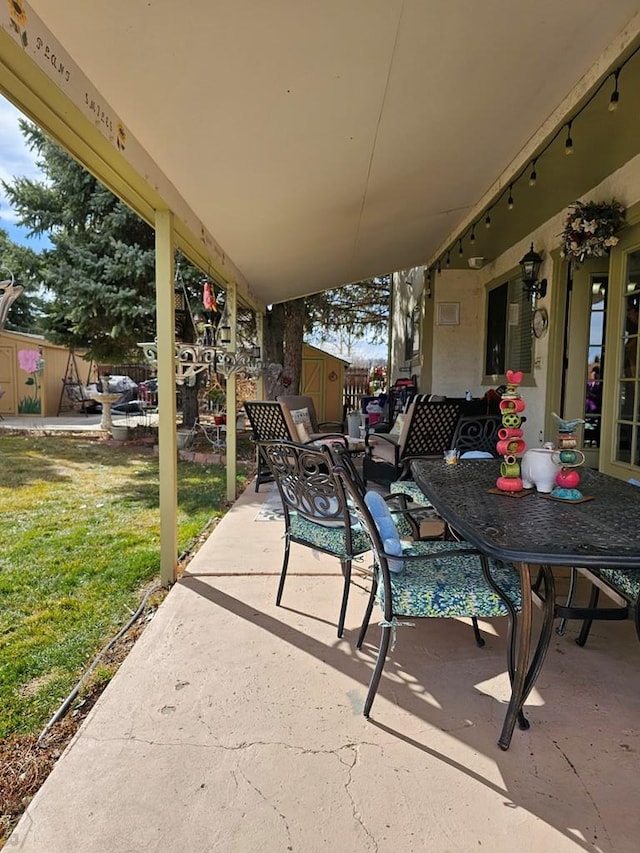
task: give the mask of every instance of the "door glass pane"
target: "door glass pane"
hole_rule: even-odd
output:
[[[638,411],[638,396],[640,372],[638,368],[638,308],[640,301],[640,251],[633,251],[626,256],[626,274],[623,284],[624,290],[623,309],[624,315],[620,320],[620,356],[621,372],[618,385],[618,399],[616,460],[636,466],[640,465],[638,449],[638,438],[640,423]]]
[[[590,280],[591,303],[590,308],[588,349],[587,358],[587,379],[584,415],[585,422],[584,431],[584,446],[594,448],[600,447],[605,345],[605,325],[608,277],[600,275],[593,275]]]

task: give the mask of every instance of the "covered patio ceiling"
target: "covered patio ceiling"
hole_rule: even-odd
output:
[[[634,49],[640,26],[637,0],[535,0],[521,4],[506,0],[327,0],[321,3],[195,0],[184,6],[168,0],[134,3],[121,0],[30,0],[31,7],[91,81],[249,283],[253,295],[265,305],[430,261],[498,195],[619,61]],[[537,218],[564,205],[593,184],[593,175],[623,155],[602,150],[592,169],[574,167],[568,173],[550,150],[545,185],[527,199],[526,215],[493,230],[494,244],[472,254],[498,252],[499,241],[525,235]]]

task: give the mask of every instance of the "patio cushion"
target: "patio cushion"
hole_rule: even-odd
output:
[[[343,525],[335,527],[313,521],[293,511],[290,515],[290,534],[292,538],[314,547],[342,558],[347,557],[345,529]],[[352,528],[352,554],[361,554],[372,549],[368,537],[360,527]]]
[[[298,435],[299,441],[305,443],[310,440],[313,429],[309,412],[307,408],[303,408],[290,411],[291,418],[296,428]]]
[[[383,436],[378,436],[371,434],[368,438],[368,444],[371,449],[372,456],[376,459],[395,465],[396,461],[397,449],[399,442],[400,435],[391,435],[390,433]]]
[[[438,541],[434,542],[414,542],[406,553],[413,555],[442,553],[442,558],[406,561],[402,573],[390,575],[393,601],[393,612],[396,616],[425,617],[458,617],[473,614],[482,617],[504,616],[507,612],[506,606],[484,579],[479,555],[456,555],[450,552],[461,549],[460,543]],[[512,564],[501,565],[490,559],[491,575],[513,603],[517,610],[521,605],[520,575]],[[379,606],[384,607],[384,587],[380,582],[377,593]]]
[[[601,578],[614,586],[626,597],[632,602],[640,600],[640,569],[599,569],[597,573]]]
[[[402,547],[396,525],[388,506],[383,497],[377,492],[370,490],[365,493],[365,502],[377,527],[386,554],[398,556],[402,555]],[[394,572],[401,572],[403,568],[403,561],[389,560],[389,571]]]
[[[399,438],[403,428],[406,417],[405,413],[401,413],[397,415],[397,416],[391,429],[387,434],[388,438],[390,436],[395,438]]]
[[[422,507],[430,507],[431,505],[418,484],[411,480],[404,480],[400,481],[395,481],[390,484],[390,492],[393,494],[405,494],[414,503]]]

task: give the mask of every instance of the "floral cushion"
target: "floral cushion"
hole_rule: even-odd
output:
[[[393,600],[393,612],[395,616],[420,617],[451,617],[470,616],[489,617],[507,615],[507,607],[485,580],[479,556],[473,555],[454,555],[449,552],[465,547],[465,543],[447,542],[413,542],[407,553],[413,555],[441,553],[443,557],[427,560],[407,560],[403,572],[390,575]],[[511,562],[503,565],[489,560],[491,575],[513,603],[517,610],[521,605],[520,574]],[[384,608],[384,588],[380,577],[378,589],[378,603]]]
[[[602,579],[613,585],[625,596],[632,602],[640,600],[640,569],[599,569],[597,573]]]
[[[399,481],[395,481],[390,484],[390,492],[394,494],[405,494],[415,503],[424,507],[430,507],[430,503],[417,483],[409,480],[403,480]]]
[[[344,525],[339,527],[329,526],[315,522],[293,511],[290,515],[290,528],[289,533],[290,537],[316,548],[342,558],[349,556],[346,552],[346,538]],[[360,526],[352,527],[352,554],[362,554],[371,549],[369,539]]]

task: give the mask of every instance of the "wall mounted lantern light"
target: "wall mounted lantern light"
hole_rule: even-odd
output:
[[[542,298],[546,295],[547,289],[547,279],[538,280],[538,276],[542,261],[542,257],[534,250],[532,242],[530,249],[520,261],[521,275],[524,290],[527,294],[534,302],[538,297]]]

